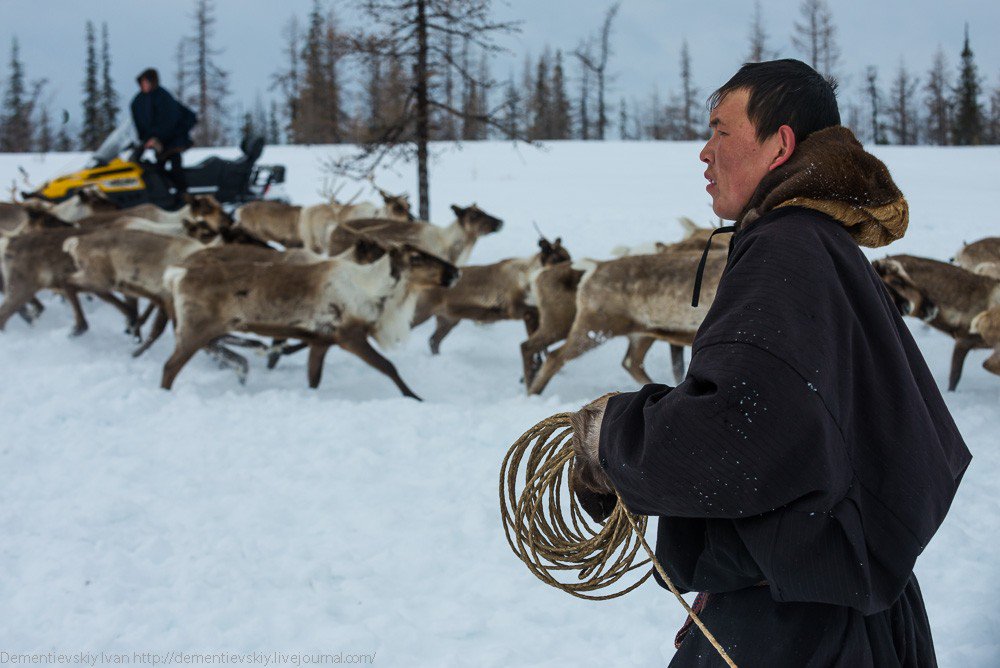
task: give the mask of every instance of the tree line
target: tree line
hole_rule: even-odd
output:
[[[521,71],[496,80],[492,72],[500,38],[519,27],[493,19],[489,0],[359,0],[367,30],[346,27],[330,6],[315,0],[307,17],[292,16],[279,32],[284,60],[268,80],[268,102],[260,96],[243,105],[234,101],[215,36],[214,0],[195,0],[191,31],[177,43],[172,72],[161,72],[161,82],[200,116],[193,137],[197,146],[228,144],[250,132],[264,135],[269,143],[309,144],[350,143],[367,147],[361,158],[339,165],[340,169],[360,171],[406,142],[494,139],[552,140],[566,139],[689,140],[704,137],[704,91],[695,84],[694,65],[686,39],[678,47],[679,80],[666,87],[654,86],[645,99],[614,97],[614,29],[620,3],[611,4],[599,25],[573,45],[545,46],[537,55],[525,55]],[[827,0],[804,0],[784,48],[773,48],[759,1],[750,17],[744,63],[779,57],[799,57],[838,84],[843,120],[863,141],[881,144],[975,145],[1000,143],[1000,85],[989,87],[978,72],[967,28],[954,64],[940,47],[923,73],[902,60],[888,71],[872,65],[855,75],[842,71],[837,27]],[[120,121],[123,105],[111,76],[111,50],[107,24],[85,22],[85,54],[80,113],[53,112],[46,79],[28,77],[16,36],[11,43],[0,102],[0,152],[93,150]]]

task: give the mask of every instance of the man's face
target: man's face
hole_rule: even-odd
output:
[[[760,181],[767,174],[775,157],[772,137],[758,143],[754,127],[746,113],[749,91],[744,88],[727,94],[711,112],[710,117],[711,136],[698,157],[708,165],[704,175],[710,182],[707,189],[713,200],[713,210],[722,219],[735,220],[748,202]]]
[[[144,78],[139,80],[139,84],[140,86],[141,92],[145,93],[149,93],[152,89],[152,83]]]

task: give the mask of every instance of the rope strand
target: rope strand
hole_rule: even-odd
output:
[[[658,561],[644,537],[648,517],[632,515],[616,491],[617,504],[605,522],[597,528],[579,505],[569,483],[575,458],[570,442],[573,433],[569,413],[559,413],[544,420],[527,431],[511,446],[502,463],[499,490],[502,520],[507,541],[515,554],[537,578],[548,584],[583,599],[606,600],[622,596],[644,583],[654,571],[650,568],[631,585],[622,581],[628,574],[651,563],[669,589],[729,667],[737,668],[733,661],[681,595]],[[576,582],[566,582],[555,575],[567,571],[576,572]],[[592,593],[616,585],[623,588],[608,594]],[[641,548],[649,556],[636,562]],[[523,486],[519,486],[518,475],[523,468]],[[568,511],[563,505],[568,498]]]

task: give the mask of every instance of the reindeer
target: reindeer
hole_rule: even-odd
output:
[[[53,205],[43,200],[29,200],[23,203],[13,202],[0,202],[0,234],[16,234],[33,228],[32,222],[42,219],[39,215],[56,218],[66,223],[74,223],[86,217],[105,212],[117,211],[120,207],[95,189],[85,188],[77,191],[63,202]],[[46,224],[51,228],[55,224]]]
[[[955,256],[954,261],[963,268],[974,273],[985,275],[995,278],[1000,279],[1000,237],[988,237],[969,244],[965,244]]]
[[[932,327],[955,338],[948,384],[948,391],[954,391],[960,379],[965,359],[970,350],[991,347],[972,329],[972,321],[981,312],[1000,304],[1000,280],[973,273],[945,262],[906,255],[897,255],[874,261],[873,265],[903,314],[920,317]]]
[[[81,289],[72,279],[78,268],[72,258],[62,249],[70,237],[83,236],[109,227],[121,229],[145,229],[156,222],[115,212],[108,214],[99,214],[78,222],[80,227],[68,226],[46,212],[37,211],[30,214],[41,219],[43,229],[0,240],[0,260],[2,264],[3,282],[7,293],[0,309],[0,331],[12,314],[31,301],[40,290],[49,289],[62,292],[74,311],[75,323],[72,333],[75,337],[87,331],[88,325],[77,296]],[[198,197],[188,207],[188,214],[196,218],[188,223],[210,226],[223,224],[226,216],[214,198]],[[135,298],[129,297],[122,301],[103,288],[93,293],[122,312],[128,323],[127,332],[136,335],[141,324]]]
[[[578,285],[586,270],[596,268],[598,261],[584,260],[571,266],[557,266],[543,270],[532,280],[532,294],[536,301],[539,314],[539,327],[520,345],[525,383],[529,388],[542,365],[549,346],[568,337],[576,315],[576,294]],[[685,238],[669,245],[657,241],[653,247],[636,249],[616,248],[615,252],[619,257],[697,251],[700,256],[714,228],[701,228],[687,217],[681,217],[680,221],[685,230]],[[651,383],[644,367],[645,356],[658,337],[637,333],[628,334],[629,344],[621,366],[640,383]],[[675,382],[680,383],[685,376],[684,346],[671,342],[670,347],[672,369]],[[728,248],[725,237],[721,243],[714,241],[709,256],[720,257]],[[716,236],[728,237],[727,232]]]
[[[73,310],[75,322],[71,335],[78,336],[87,331],[88,325],[78,298],[79,288],[70,279],[76,268],[72,260],[61,248],[67,239],[87,232],[71,227],[62,227],[25,233],[14,237],[0,238],[0,261],[6,293],[0,308],[0,332],[10,317],[31,301],[40,290],[48,289],[63,293]],[[136,312],[109,292],[97,291],[96,295],[120,310],[126,318],[130,328],[135,324]]]
[[[333,229],[340,224],[356,220],[376,219],[381,220],[414,221],[407,194],[394,195],[381,189],[372,181],[372,185],[383,198],[384,206],[380,208],[369,202],[362,202],[357,204],[332,202],[328,204],[320,204],[304,208],[299,221],[299,233],[303,246],[317,253],[327,253],[327,242]]]
[[[303,246],[299,224],[304,207],[273,200],[260,200],[250,202],[236,209],[234,216],[236,226],[265,241],[276,242],[286,248],[298,248]]]
[[[339,345],[390,377],[405,396],[419,399],[400,378],[394,366],[367,342],[370,335],[382,346],[390,346],[406,336],[420,289],[451,284],[458,277],[457,269],[449,263],[411,246],[389,247],[378,260],[364,265],[339,257],[307,264],[221,263],[169,268],[163,278],[172,293],[176,317],[176,348],[164,367],[161,387],[170,389],[178,372],[196,351],[231,331],[302,339],[310,344],[308,376],[310,387],[319,387],[325,355],[330,346]],[[371,246],[372,242],[360,238],[354,244]]]
[[[497,232],[503,226],[503,221],[487,213],[474,204],[466,208],[455,205],[451,207],[457,218],[449,227],[440,227],[424,221],[405,222],[368,219],[351,221],[338,226],[332,231],[327,249],[330,255],[339,254],[354,243],[355,234],[360,232],[378,239],[396,243],[407,243],[427,251],[460,266],[466,263],[475,243],[481,236]]]
[[[983,368],[996,375],[1000,375],[1000,307],[995,306],[978,314],[973,320],[970,326],[970,333],[981,337],[987,345],[993,349],[992,354],[983,362]]]
[[[523,320],[529,336],[538,328],[538,308],[532,305],[530,293],[532,276],[547,267],[569,261],[571,257],[557,238],[553,244],[543,237],[537,242],[541,251],[530,257],[506,259],[489,265],[463,266],[460,277],[453,287],[429,289],[418,306],[413,325],[418,326],[432,315],[436,316],[436,328],[429,342],[432,354],[438,354],[441,342],[462,319],[469,319],[479,323],[487,323],[502,320]]]
[[[586,271],[579,280],[576,295],[576,312],[566,342],[548,356],[528,386],[529,394],[540,394],[551,379],[566,363],[615,336],[630,336],[630,348],[623,365],[640,385],[652,382],[643,370],[642,361],[654,339],[665,340],[675,346],[691,346],[697,330],[714,298],[717,285],[725,265],[725,257],[720,253],[708,253],[700,304],[697,308],[691,306],[694,281],[701,253],[672,252],[630,256],[597,263]]]

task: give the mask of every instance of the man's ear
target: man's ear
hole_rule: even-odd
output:
[[[768,170],[773,170],[787,162],[794,152],[796,145],[795,133],[789,125],[781,125],[776,133],[776,140],[778,143],[778,153],[770,165]]]

